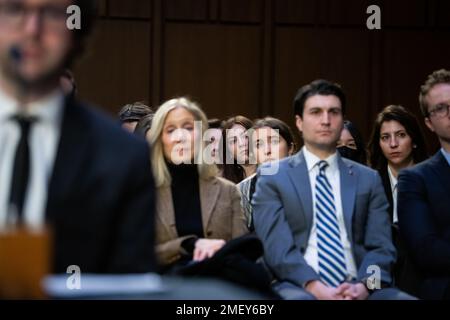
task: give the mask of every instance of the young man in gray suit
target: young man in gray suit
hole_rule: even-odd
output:
[[[253,201],[254,209],[254,221],[256,232],[264,244],[266,263],[276,279],[272,288],[284,299],[324,299],[328,300],[383,299],[407,299],[412,298],[396,289],[391,288],[391,267],[396,258],[395,248],[392,244],[387,201],[380,178],[376,171],[352,161],[340,157],[336,150],[336,145],[343,127],[343,118],[345,111],[345,95],[339,86],[326,80],[317,80],[300,89],[294,101],[296,124],[303,136],[304,148],[297,154],[280,162],[278,172],[272,175],[263,173],[270,164],[262,166],[258,172],[259,176]]]

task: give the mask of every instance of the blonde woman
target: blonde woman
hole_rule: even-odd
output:
[[[234,184],[216,176],[217,172],[217,166],[205,164],[202,158],[204,145],[203,140],[204,131],[208,128],[207,119],[204,113],[196,104],[185,98],[180,98],[167,101],[155,113],[149,136],[152,147],[152,163],[157,189],[156,253],[162,266],[169,268],[175,265],[182,265],[192,260],[199,261],[213,256],[226,242],[247,232],[245,221],[240,204],[241,199],[239,191]]]

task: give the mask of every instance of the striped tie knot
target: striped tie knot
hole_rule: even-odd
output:
[[[325,176],[325,170],[328,166],[328,163],[325,161],[323,160],[318,163],[319,170],[319,174],[322,176]]]

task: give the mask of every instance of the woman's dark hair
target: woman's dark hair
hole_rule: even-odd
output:
[[[412,153],[414,163],[416,164],[426,159],[428,155],[425,142],[418,122],[416,117],[404,107],[397,105],[390,105],[383,109],[377,116],[368,146],[371,167],[379,171],[384,170],[387,166],[387,160],[382,151],[380,145],[380,134],[382,123],[389,121],[396,121],[402,125],[411,139],[414,146]]]
[[[150,113],[141,118],[138,122],[134,131],[134,133],[141,136],[145,138],[147,134],[147,132],[151,129],[153,117],[154,117],[154,113]]]
[[[222,132],[222,151],[220,155],[220,159],[222,164],[218,167],[223,171],[223,177],[235,183],[239,183],[241,181],[246,178],[245,171],[243,167],[239,164],[237,164],[237,160],[235,158],[231,158],[233,153],[229,150],[227,140],[227,130],[231,129],[234,125],[239,125],[243,126],[247,131],[253,126],[253,122],[249,119],[243,116],[237,115],[239,116],[232,117],[225,121]]]
[[[358,162],[365,165],[367,164],[367,155],[366,146],[364,141],[360,132],[352,122],[348,120],[344,120],[344,128],[348,130],[350,134],[353,138],[355,142],[357,150],[357,159],[354,160]]]
[[[346,106],[346,98],[344,93],[340,85],[326,80],[319,79],[314,81],[309,84],[304,86],[299,89],[294,99],[294,114],[303,117],[304,105],[307,99],[313,96],[318,95],[322,95],[326,96],[333,95],[339,98],[341,103],[342,113],[345,114]]]
[[[293,133],[289,126],[286,123],[279,119],[271,117],[267,117],[258,120],[257,119],[251,129],[259,129],[265,127],[269,127],[275,130],[278,130],[279,134],[286,142],[289,148],[293,147],[293,152],[295,153],[297,151]]]

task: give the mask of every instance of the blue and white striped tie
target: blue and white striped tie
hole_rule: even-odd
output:
[[[316,178],[315,193],[315,205],[317,236],[318,254],[319,268],[319,274],[323,282],[329,286],[336,287],[346,280],[347,274],[344,251],[341,239],[334,198],[332,187],[325,175],[325,170],[328,164],[325,160],[318,163],[319,169],[319,173]]]

